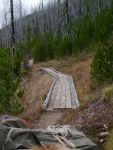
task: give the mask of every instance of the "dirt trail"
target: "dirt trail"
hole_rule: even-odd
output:
[[[46,129],[48,126],[53,125],[58,125],[58,121],[62,118],[63,112],[59,111],[53,112],[49,111],[51,112],[43,112],[43,113],[40,118],[39,120],[35,120],[33,123],[33,127],[35,128]]]

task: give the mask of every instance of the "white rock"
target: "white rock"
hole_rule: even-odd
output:
[[[29,67],[32,67],[33,63],[34,65],[34,60],[32,59],[30,59],[29,62]]]
[[[109,132],[101,132],[99,135],[99,137],[105,137],[109,135]]]
[[[99,141],[102,143],[105,141],[102,139]]]

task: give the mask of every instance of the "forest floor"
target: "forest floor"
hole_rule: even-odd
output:
[[[100,132],[106,132],[110,131],[113,127],[113,118],[112,120],[113,112],[113,105],[109,102],[104,101],[101,99],[102,95],[102,92],[105,87],[109,86],[109,83],[102,85],[99,86],[95,88],[92,83],[90,75],[90,71],[91,69],[90,65],[92,61],[93,55],[94,54],[89,54],[79,57],[78,59],[72,58],[67,58],[63,60],[55,60],[44,63],[34,64],[34,65],[31,71],[24,79],[21,84],[22,87],[24,87],[24,95],[22,98],[23,103],[26,108],[24,112],[20,115],[20,117],[32,123],[33,128],[38,128],[44,129],[48,127],[50,125],[56,125],[61,124],[59,125],[69,124],[74,126],[78,129],[82,131],[94,141],[95,142],[100,144],[98,145],[102,145],[101,150],[104,144],[105,140],[105,139],[99,137]],[[72,76],[74,80],[75,85],[81,105],[79,109],[75,110],[64,111],[48,112],[42,111],[42,106],[45,99],[54,79],[53,77],[47,74],[41,72],[40,69],[42,67],[53,67],[57,70],[63,72]]]

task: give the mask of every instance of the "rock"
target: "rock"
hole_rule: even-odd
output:
[[[102,139],[101,138],[100,143],[103,143],[105,141]]]
[[[32,59],[30,59],[29,62],[29,67],[32,67],[33,63],[34,65],[34,60]]]
[[[100,134],[99,132],[99,137],[104,138],[108,136],[109,134],[109,132],[101,132]]]
[[[108,126],[105,124],[102,126],[106,129],[108,129]]]

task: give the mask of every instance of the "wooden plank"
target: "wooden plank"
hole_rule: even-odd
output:
[[[53,93],[50,98],[50,102],[47,109],[51,109],[52,110],[53,109],[56,96],[57,95],[53,95]]]
[[[55,79],[49,91],[45,101],[43,105],[43,109],[46,110],[49,104],[51,93],[52,95],[52,90],[54,87],[57,80],[58,79]]]
[[[58,90],[61,88],[61,84],[59,83],[58,82],[57,92],[55,100],[54,107],[53,109],[58,109],[60,106],[61,94],[61,90]]]
[[[67,91],[66,94],[66,108],[72,108],[71,101],[70,91]]]
[[[68,85],[67,86],[70,92],[71,102],[71,106],[74,110],[76,108],[75,97],[74,96],[72,83],[68,75],[67,79]]]
[[[66,100],[65,96],[61,96],[60,107],[61,108],[63,109],[66,108]]]
[[[76,107],[79,107],[80,105],[77,94],[74,84],[73,79],[70,75],[69,79],[70,78],[72,84],[74,97],[75,99]]]
[[[60,99],[57,99],[56,97],[55,101],[53,110],[54,109],[59,109],[60,105]]]

